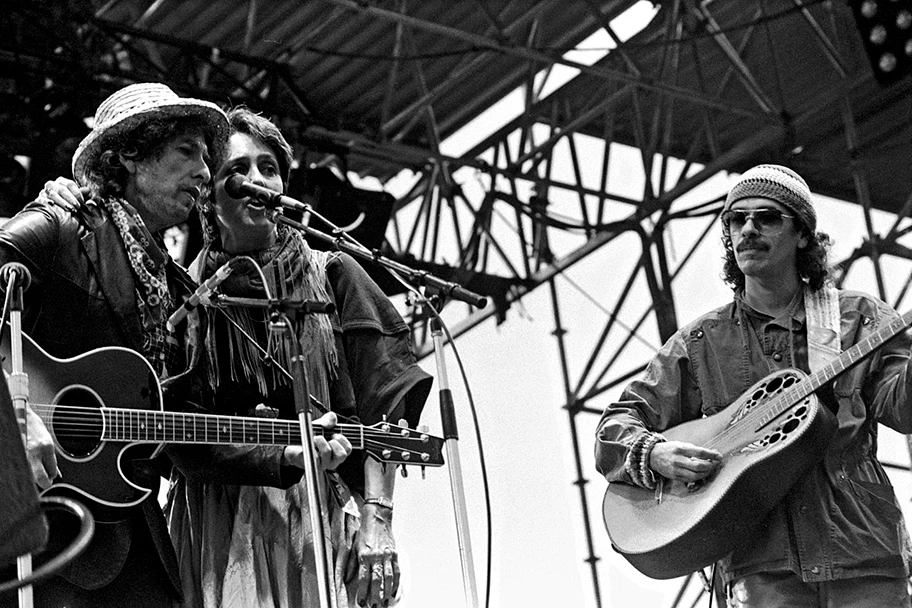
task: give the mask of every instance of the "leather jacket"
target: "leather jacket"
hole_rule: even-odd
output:
[[[725,582],[756,572],[793,571],[809,582],[869,575],[908,577],[912,550],[895,493],[877,456],[878,423],[904,434],[912,433],[912,376],[909,333],[903,332],[818,391],[821,401],[837,414],[838,428],[820,462],[789,491],[761,525],[762,533],[754,543],[739,547],[721,562]],[[721,411],[759,380],[776,370],[792,366],[808,371],[804,305],[775,320],[752,309],[736,294],[735,301],[699,318],[673,335],[650,363],[642,379],[632,382],[617,401],[607,407],[598,425],[595,451],[597,468],[609,482],[631,482],[623,464],[632,443],[646,429],[659,432],[684,422]],[[881,301],[860,292],[839,291],[841,345],[843,352],[897,317],[897,313]]]
[[[95,348],[118,345],[142,352],[142,325],[136,302],[136,286],[120,234],[102,207],[91,202],[75,214],[55,206],[33,202],[0,228],[0,263],[15,261],[26,265],[31,273],[31,282],[24,294],[23,330],[53,357],[70,358]],[[102,587],[120,574],[132,542],[153,543],[144,550],[158,556],[171,584],[173,597],[181,597],[176,559],[161,509],[157,503],[158,466],[151,461],[138,463],[143,468],[142,481],[152,485],[153,492],[139,506],[117,510],[117,516],[106,513],[100,517],[93,504],[92,510],[96,517],[96,533],[87,550],[60,573],[65,579],[86,589]],[[177,329],[183,334],[187,369],[162,382],[162,390],[166,403],[182,402],[195,385],[202,353],[200,335],[204,328],[204,317],[193,315],[193,323],[186,321]],[[168,283],[179,296],[189,294],[195,286],[185,271],[169,259],[165,262]],[[103,381],[105,370],[98,370],[96,381]],[[139,534],[140,527],[146,527],[150,534]]]

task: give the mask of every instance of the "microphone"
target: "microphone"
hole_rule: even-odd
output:
[[[304,212],[308,210],[309,206],[279,192],[253,183],[245,179],[242,175],[234,174],[227,179],[224,186],[226,193],[233,198],[238,199],[249,197],[266,207],[273,208],[280,206],[297,210]]]
[[[24,264],[17,262],[7,262],[0,269],[0,281],[2,281],[4,291],[12,279],[15,284],[16,280],[23,291],[27,290],[30,285],[31,279],[31,275],[29,270]]]
[[[179,323],[194,309],[202,302],[205,306],[210,303],[209,297],[218,285],[228,277],[232,273],[234,260],[230,260],[222,266],[210,277],[201,284],[191,295],[168,319],[166,324],[168,331],[174,331],[175,327]]]

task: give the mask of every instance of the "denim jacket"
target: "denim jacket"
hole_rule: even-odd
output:
[[[793,487],[760,527],[763,531],[753,543],[739,547],[721,562],[725,583],[755,572],[792,571],[808,582],[871,575],[909,577],[912,548],[894,491],[881,464],[876,460],[878,422],[905,434],[912,432],[912,377],[909,333],[903,332],[818,391],[822,403],[836,412],[838,428],[821,461]],[[699,318],[674,334],[650,363],[642,379],[630,383],[617,402],[607,406],[598,426],[595,452],[597,468],[609,482],[631,482],[624,468],[625,458],[634,439],[647,429],[659,432],[689,420],[716,413],[735,401],[744,391],[775,370],[794,366],[808,372],[804,300],[799,294],[787,313],[775,319],[752,310],[737,293],[733,302]],[[843,352],[899,316],[888,305],[860,292],[839,291],[841,345]]]

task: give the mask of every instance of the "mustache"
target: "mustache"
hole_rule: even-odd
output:
[[[736,251],[739,252],[747,250],[764,250],[768,249],[768,245],[764,243],[758,239],[754,238],[748,238],[742,240],[737,244]]]

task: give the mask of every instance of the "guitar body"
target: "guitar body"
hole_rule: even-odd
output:
[[[812,394],[793,404],[768,422],[761,422],[764,411],[775,397],[806,378],[802,371],[790,369],[771,374],[755,385],[730,406],[711,416],[682,424],[662,432],[669,441],[681,441],[717,449],[722,453],[722,464],[712,476],[694,485],[664,480],[661,497],[654,491],[623,483],[610,483],[603,502],[603,520],[614,548],[641,572],[653,578],[662,579],[684,576],[721,559],[739,545],[749,541],[764,517],[822,457],[828,441],[837,428],[835,416]]]
[[[44,494],[67,495],[110,507],[126,507],[138,504],[150,494],[150,489],[134,482],[132,460],[149,457],[158,445],[149,443],[138,444],[126,441],[102,440],[104,425],[101,409],[105,406],[146,410],[162,410],[162,395],[155,372],[144,357],[131,349],[116,347],[97,349],[70,359],[55,359],[23,333],[22,341],[24,368],[28,375],[29,403],[74,406],[79,409],[48,407],[34,408],[52,434],[57,450],[58,466],[62,474]],[[3,369],[11,373],[10,338],[7,330],[0,351]],[[112,517],[118,518],[123,516],[112,511]],[[100,514],[109,511],[96,509]]]

